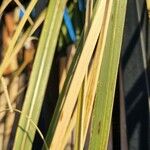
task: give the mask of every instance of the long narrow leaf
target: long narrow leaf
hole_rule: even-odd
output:
[[[111,19],[110,23],[107,37],[106,42],[107,43],[105,47],[103,61],[102,59],[102,64],[99,77],[99,83],[97,89],[96,97],[95,102],[92,118],[92,126],[90,143],[89,148],[91,150],[106,150],[107,148],[108,141],[110,128],[112,111],[114,95],[115,91],[116,77],[117,77],[118,67],[120,55],[121,45],[122,41],[123,29],[124,22],[126,9],[126,5],[127,1],[117,0],[118,1],[113,1],[113,7],[111,15]]]
[[[39,43],[35,60],[33,67],[33,71],[32,71],[29,83],[29,86],[27,91],[23,108],[22,113],[27,115],[37,124],[39,117],[44,96],[44,94],[46,87],[48,79],[49,73],[52,63],[55,50],[56,46],[56,44],[59,32],[62,21],[63,14],[66,3],[66,0],[51,0],[48,7],[47,14],[43,28],[41,37]],[[19,149],[31,149],[36,130],[30,126],[30,121],[25,119],[21,116],[18,127],[16,137],[15,136],[14,150]]]
[[[92,112],[93,108],[94,100],[97,86],[98,82],[99,75],[101,66],[104,53],[104,49],[106,44],[106,39],[108,31],[108,28],[110,20],[111,13],[112,7],[112,1],[114,0],[111,0],[107,1],[107,6],[105,13],[105,19],[104,21],[102,30],[100,36],[97,46],[95,55],[92,66],[91,67],[88,78],[88,88],[86,98],[86,109],[84,121],[84,133],[83,142],[85,142],[86,137],[89,125]]]

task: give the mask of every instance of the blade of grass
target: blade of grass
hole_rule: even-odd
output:
[[[75,108],[75,111],[73,113],[72,118],[71,118],[69,123],[65,134],[63,138],[63,141],[61,143],[60,149],[64,149],[67,143],[70,136],[71,136],[72,132],[75,127],[76,122],[77,118],[77,108]]]
[[[148,15],[150,19],[150,0],[146,0],[147,3]]]
[[[100,36],[96,50],[96,51],[92,65],[89,73],[88,80],[88,88],[86,98],[87,102],[86,103],[86,109],[84,121],[84,131],[83,142],[85,142],[86,137],[88,129],[90,122],[90,120],[93,108],[94,100],[97,86],[98,82],[98,79],[102,62],[102,60],[104,52],[105,45],[107,44],[106,41],[107,34],[108,32],[108,28],[110,21],[111,12],[112,8],[112,1],[114,0],[110,0],[109,3],[107,0],[106,8],[107,6],[105,13],[105,19],[103,24],[103,28],[101,32]]]
[[[75,130],[76,131],[75,134],[76,132],[75,137],[75,150],[79,150],[83,149],[83,145],[84,146],[82,143],[84,142],[82,142],[83,138],[83,126],[84,114],[84,110],[85,96],[84,97],[86,88],[85,85],[86,84],[85,77],[81,87],[78,98],[77,103],[77,120]]]
[[[13,112],[13,109],[11,104],[11,100],[10,100],[8,91],[6,83],[5,84],[5,80],[2,76],[1,81],[4,91],[7,102],[11,112]]]
[[[106,150],[107,148],[108,141],[110,128],[111,120],[112,109],[113,105],[113,101],[115,90],[116,80],[118,69],[119,60],[122,41],[124,22],[126,9],[126,5],[127,1],[117,0],[119,1],[113,1],[113,6],[111,15],[111,19],[110,23],[107,37],[106,42],[107,43],[105,47],[103,61],[102,59],[102,64],[99,77],[99,83],[97,89],[95,103],[92,118],[91,135],[89,149],[91,150],[95,149],[102,150]],[[120,14],[121,11],[121,16]]]
[[[73,135],[73,130],[75,123],[77,117],[74,115],[77,115],[77,113],[73,113],[73,115],[67,128],[67,130],[63,139],[63,142],[61,144],[60,149],[64,149],[68,142],[69,138],[70,138],[75,135]],[[67,63],[66,67],[67,73],[69,69],[71,64],[76,51],[75,45],[73,44],[67,47]]]
[[[48,133],[47,134],[46,140],[51,149],[59,149],[65,133],[72,113],[76,102],[79,91],[87,69],[94,50],[102,25],[104,13],[106,2],[105,0],[98,0],[93,14],[92,23],[91,23],[89,31],[85,39],[85,41],[84,45],[82,45],[83,37],[82,38],[77,51],[74,58],[68,73],[64,86],[60,95],[58,101],[49,129]]]
[[[83,149],[84,145],[83,138],[83,130],[84,132],[83,128],[85,113],[85,107],[86,99],[85,99],[87,92],[87,78],[88,70],[87,70],[83,81],[81,89],[79,95],[77,103],[77,121],[75,131],[76,131],[75,138],[75,150],[79,150]],[[92,20],[93,4],[93,0],[87,0],[86,3],[85,19],[84,30],[84,40],[86,36],[87,35],[85,35],[87,31],[89,26],[90,26],[91,18]]]
[[[51,0],[48,8],[46,17],[43,28],[38,47],[32,71],[29,83],[29,86],[27,91],[23,108],[22,113],[27,115],[37,124],[39,117],[44,96],[44,91],[45,93],[48,78],[50,69],[52,64],[54,54],[56,46],[56,44],[62,21],[64,9],[66,4],[66,0]],[[30,126],[30,122],[25,120],[22,116],[21,116],[18,127],[16,136],[15,138],[14,149],[31,149],[33,140],[35,135],[35,129]]]

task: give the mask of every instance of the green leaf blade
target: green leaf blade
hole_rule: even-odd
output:
[[[124,22],[126,9],[126,5],[127,1],[123,1],[119,0],[117,1],[113,1],[112,15],[111,18],[107,37],[106,44],[104,52],[104,55],[101,68],[97,90],[94,107],[92,119],[91,135],[89,149],[92,150],[106,150],[107,148],[109,133],[111,121],[112,110],[113,106],[113,102],[115,90],[116,81],[118,69],[120,54],[122,39]],[[120,17],[120,13],[121,11],[122,15]]]
[[[53,58],[55,51],[58,36],[63,16],[63,12],[66,4],[66,0],[53,0],[49,2],[49,6],[47,11],[47,15],[45,21],[40,39],[34,63],[33,68],[30,79],[29,84],[24,103],[22,112],[23,114],[20,119],[18,127],[16,136],[15,138],[14,149],[31,149],[33,140],[35,135],[36,129],[31,126],[29,120],[27,120],[22,116],[24,115],[28,115],[32,120],[37,125],[42,105],[46,88],[48,78],[50,69],[52,64]]]

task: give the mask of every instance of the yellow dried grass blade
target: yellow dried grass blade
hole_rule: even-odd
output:
[[[13,112],[13,108],[12,107],[11,102],[8,91],[7,86],[5,82],[5,80],[2,76],[1,81],[4,91],[7,102],[11,112]]]
[[[148,14],[150,19],[150,0],[146,0],[147,4]]]
[[[84,131],[83,126],[84,126],[85,110],[86,97],[87,91],[87,79],[88,69],[87,69],[82,85],[77,102],[77,120],[75,128],[76,133],[75,136],[75,150],[82,150],[84,146],[83,137]],[[89,28],[92,17],[93,7],[93,0],[87,0],[86,3],[85,21],[84,28],[84,41],[86,37],[86,35],[85,37],[87,31]]]
[[[63,138],[63,142],[62,140],[60,148],[61,149],[63,150],[65,147],[67,143],[70,136],[71,136],[72,132],[75,127],[75,126],[77,119],[77,108],[75,108],[75,111],[73,113],[72,118],[71,118],[69,123],[65,134]]]

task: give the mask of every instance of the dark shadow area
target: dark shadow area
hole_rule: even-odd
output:
[[[127,94],[126,99],[126,104],[127,130],[128,139],[130,144],[133,145],[135,144],[138,148],[140,150],[148,150],[149,137],[148,133],[150,124],[149,123],[149,116],[148,99],[147,90],[145,84],[143,83],[147,81],[143,80],[145,79],[145,76],[143,72],[142,74],[136,82],[132,88],[132,90]],[[136,134],[133,132],[137,132],[134,130],[138,130],[137,134],[134,142],[134,138],[132,141],[134,143],[130,143],[132,138],[133,134]],[[136,129],[137,128],[139,129]],[[139,145],[136,145],[137,144]]]
[[[149,115],[148,94],[149,88],[148,90],[147,85],[146,75],[149,79],[148,74],[148,70],[144,70],[144,59],[142,50],[143,51],[144,50],[147,55],[148,51],[148,42],[145,37],[144,40],[145,44],[146,42],[146,49],[142,49],[142,47],[140,35],[142,31],[144,36],[148,32],[147,23],[147,18],[145,1],[144,0],[140,1],[137,1],[138,4],[139,3],[141,15],[140,13],[140,22],[138,19],[138,15],[136,3],[134,0],[130,0],[129,2],[128,0],[126,19],[125,25],[123,42],[122,51],[122,58],[121,60],[123,72],[123,76],[125,93],[126,113],[127,129],[127,133],[129,148],[129,150],[149,150],[149,140],[150,142],[149,129],[150,124]]]
[[[142,9],[142,13],[141,15],[140,22],[138,22],[137,17],[137,12],[132,10],[133,5],[135,5],[135,2],[131,3],[132,2],[128,2],[126,17],[125,26],[124,37],[125,43],[122,44],[124,44],[122,48],[126,50],[123,50],[122,64],[122,69],[124,70],[133,52],[133,49],[135,49],[140,39],[140,34],[142,27],[144,24],[144,20],[146,12],[145,8],[145,4],[143,5],[141,9]],[[130,15],[132,16],[130,17],[129,17]],[[138,23],[133,23],[136,22]],[[132,13],[132,15],[130,14]]]
[[[114,103],[112,117],[112,127],[113,143],[113,150],[120,150],[121,148],[120,141],[121,143],[120,138],[120,102],[119,97],[120,99],[119,92],[119,80],[117,77],[117,81],[115,94]]]

